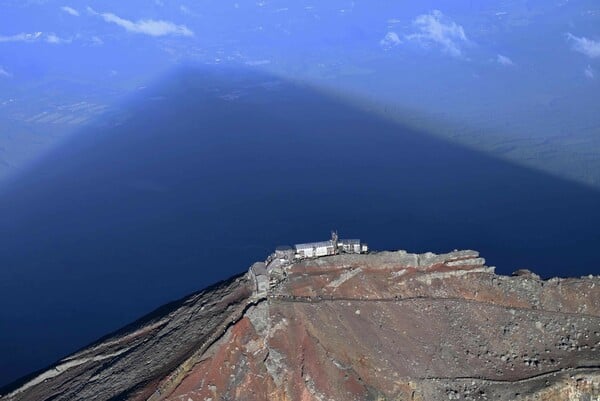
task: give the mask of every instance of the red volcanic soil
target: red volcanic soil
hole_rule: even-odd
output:
[[[5,394],[3,400],[166,400],[180,401],[263,400],[337,400],[600,400],[600,277],[543,280],[528,271],[510,277],[496,275],[474,251],[416,255],[400,251],[360,255],[338,255],[289,263],[277,259],[258,274],[254,271],[188,298],[164,313],[154,316],[64,360],[37,377]]]

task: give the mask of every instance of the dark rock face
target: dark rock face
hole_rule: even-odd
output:
[[[158,311],[141,323],[130,327],[60,361],[53,367],[35,377],[8,395],[8,399],[40,400],[53,399],[60,400],[73,399],[90,400],[127,399],[135,396],[140,397],[149,396],[160,381],[175,372],[197,353],[201,353],[213,342],[228,330],[229,326],[243,315],[246,299],[252,294],[252,287],[248,278],[242,277],[212,287],[162,311]]]
[[[264,269],[251,269],[247,274],[193,296],[165,312],[133,326],[66,359],[5,395],[3,400],[211,400],[597,400],[600,395],[600,277],[542,280],[531,272],[510,277],[495,275],[475,251],[463,251],[440,255],[428,254],[416,255],[401,251],[361,255],[340,255],[289,263],[275,259]]]

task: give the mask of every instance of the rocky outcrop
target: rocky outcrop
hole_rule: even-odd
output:
[[[186,299],[161,308],[150,315],[95,344],[61,361],[46,371],[8,390],[1,400],[71,400],[145,399],[151,396],[159,385],[168,389],[170,382],[176,382],[187,366],[195,364],[207,348],[222,337],[244,314],[253,290],[253,283],[245,275],[219,284]]]
[[[442,255],[428,253],[419,255],[402,251],[357,255],[339,255],[293,262],[271,258],[268,265],[255,263],[247,274],[190,297],[58,363],[55,367],[10,390],[2,400],[180,400],[184,401],[257,400],[591,400],[600,399],[600,277],[542,280],[532,272],[522,271],[510,277],[497,275],[475,251],[458,251]]]

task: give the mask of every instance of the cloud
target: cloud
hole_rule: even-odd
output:
[[[246,65],[253,66],[258,66],[267,65],[271,63],[271,61],[267,59],[262,59],[264,60],[250,60],[245,62]]]
[[[439,10],[433,10],[431,13],[418,16],[412,23],[418,28],[418,32],[406,36],[406,39],[418,42],[424,46],[437,45],[445,52],[455,57],[461,57],[463,53],[461,46],[470,42],[469,41],[462,26],[457,24],[448,18]]]
[[[11,78],[12,76],[12,74],[6,70],[1,66],[0,67],[0,77],[7,78]]]
[[[62,44],[71,43],[72,39],[63,39],[52,33],[45,35],[45,40],[47,43],[54,44]]]
[[[500,65],[507,66],[512,66],[516,65],[514,63],[509,57],[498,54],[496,60]]]
[[[65,39],[61,38],[53,33],[44,34],[41,32],[37,32],[33,33],[21,33],[9,36],[0,36],[0,42],[36,42],[42,40],[48,43],[53,44],[60,44],[69,43],[73,41],[70,39]]]
[[[397,33],[389,31],[386,35],[385,35],[383,39],[380,40],[380,46],[384,48],[386,50],[388,50],[402,43]]]
[[[588,65],[584,70],[584,74],[587,78],[591,79],[595,79],[595,72],[591,65]]]
[[[0,43],[3,42],[32,42],[36,41],[42,36],[42,32],[36,32],[34,33],[21,33],[9,36],[4,36],[0,35]]]
[[[596,58],[600,57],[600,41],[596,41],[585,37],[578,37],[570,33],[566,34],[568,40],[571,42],[573,50],[581,53],[585,55],[590,58]]]
[[[97,36],[93,36],[90,40],[91,44],[95,46],[100,46],[104,44],[104,42],[101,38]]]
[[[104,19],[107,23],[113,23],[123,28],[129,32],[143,34],[156,37],[169,35],[184,36],[193,36],[194,34],[191,30],[184,25],[177,25],[169,21],[148,19],[144,20],[133,21],[122,18],[112,13],[99,13],[95,11],[90,7],[87,7],[88,12],[94,15],[97,15]]]
[[[73,16],[78,16],[80,15],[78,11],[71,7],[67,6],[63,6],[62,8],[61,6],[61,10]]]
[[[181,12],[182,13],[188,15],[192,17],[199,17],[203,16],[201,14],[194,11],[188,7],[184,5],[182,5],[178,8]]]

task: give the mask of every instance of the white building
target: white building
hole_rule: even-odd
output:
[[[300,244],[295,244],[296,258],[306,258],[323,256],[330,255],[334,255],[336,252],[336,247],[332,241],[323,241],[319,242]]]
[[[362,250],[361,245],[361,241],[358,239],[343,239],[338,242],[338,249],[346,253],[361,253]]]
[[[300,244],[294,245],[295,253],[294,257],[297,259],[317,257],[337,254],[341,252],[344,253],[352,253],[359,254],[368,252],[368,248],[367,244],[363,243],[358,239],[338,239],[337,232],[333,231],[332,234],[332,240],[327,241]]]

